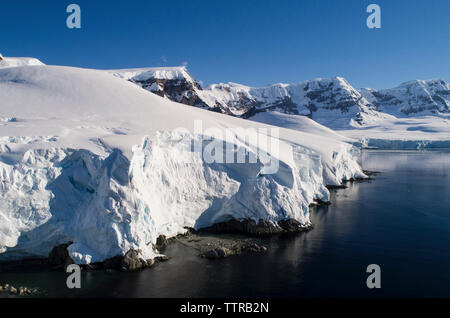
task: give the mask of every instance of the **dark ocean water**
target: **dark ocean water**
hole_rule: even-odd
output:
[[[82,273],[82,290],[68,290],[65,283],[66,273],[34,271],[15,273],[0,273],[0,282],[42,288],[41,296],[64,297],[238,297],[450,297],[450,150],[431,151],[364,151],[362,162],[364,169],[382,172],[372,182],[348,183],[348,189],[332,191],[332,205],[313,209],[311,217],[315,227],[312,231],[289,237],[273,237],[268,242],[269,250],[266,254],[247,255],[216,261],[201,259],[191,250],[178,244],[172,245],[165,252],[171,257],[169,261],[142,272],[130,273],[95,271]],[[378,264],[381,268],[381,289],[371,290],[366,287],[366,269],[369,264]]]

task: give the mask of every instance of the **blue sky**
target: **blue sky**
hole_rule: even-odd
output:
[[[112,68],[187,65],[190,72],[205,84],[230,81],[256,86],[279,82],[297,82],[318,77],[343,76],[355,87],[387,88],[412,79],[440,78],[450,81],[450,0],[372,0],[311,0],[307,1],[259,0],[202,0],[172,0],[168,1],[138,0],[117,1],[111,0],[57,0],[23,1],[2,1],[0,9],[0,51],[6,56],[34,56],[49,64],[108,69]],[[71,3],[80,4],[82,11],[82,30],[71,30],[66,27],[66,7]],[[371,29],[366,28],[366,6],[372,2],[381,6],[382,29]]]

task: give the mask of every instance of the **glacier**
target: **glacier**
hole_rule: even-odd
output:
[[[107,72],[80,68],[42,65],[34,60],[26,60],[25,64],[15,63],[0,66],[0,242],[0,261],[47,256],[53,247],[70,242],[69,252],[75,263],[84,264],[102,261],[134,249],[140,250],[144,258],[153,258],[160,254],[154,247],[158,235],[174,236],[185,232],[187,227],[202,228],[231,218],[276,221],[293,218],[306,227],[310,225],[309,205],[316,200],[329,201],[329,193],[325,185],[339,185],[344,180],[365,177],[358,162],[360,151],[343,137],[312,121],[297,129],[280,128],[276,136],[271,134],[272,126],[180,104],[154,94]],[[208,138],[213,141],[228,142],[208,133],[208,129],[225,129],[254,128],[270,140],[276,138],[280,151],[275,152],[268,148],[262,149],[279,162],[279,169],[274,174],[265,174],[266,163],[261,159],[246,164],[207,162],[190,145],[194,142]],[[262,146],[235,136],[232,142],[237,149],[245,148],[250,155]],[[195,134],[195,121],[202,121],[204,135]]]

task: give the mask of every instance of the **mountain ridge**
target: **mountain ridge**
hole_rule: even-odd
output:
[[[127,79],[159,95],[184,104],[195,106],[243,118],[250,118],[261,112],[274,111],[291,115],[304,115],[328,127],[341,129],[371,125],[391,116],[402,117],[421,116],[426,115],[437,116],[450,113],[450,85],[441,79],[421,80],[414,80],[405,82],[394,88],[378,90],[370,88],[355,89],[345,78],[338,76],[327,78],[317,78],[297,83],[279,83],[258,87],[253,87],[233,82],[212,84],[203,87],[184,67],[161,67],[152,69],[153,73],[149,73],[147,69],[143,72]],[[123,75],[126,70],[108,71],[116,76],[127,78]],[[169,72],[178,72],[184,76],[172,76]],[[158,72],[159,76],[151,75]]]

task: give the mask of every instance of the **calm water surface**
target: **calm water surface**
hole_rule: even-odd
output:
[[[246,296],[257,297],[450,297],[450,150],[445,150],[431,151],[364,151],[362,162],[364,169],[382,172],[372,182],[350,183],[347,189],[333,191],[332,196],[332,205],[313,210],[311,217],[316,227],[311,231],[292,237],[275,237],[268,242],[269,250],[266,254],[233,257],[219,261],[210,261],[199,258],[193,251],[177,244],[170,246],[166,252],[171,258],[168,262],[138,273],[125,273],[96,271],[83,273],[82,279],[83,289],[72,292],[65,287],[66,274],[56,272],[42,272],[0,273],[0,282],[42,288],[41,296],[62,297],[210,297]],[[381,268],[381,289],[369,290],[365,284],[367,276],[366,269],[368,264],[378,264]]]

